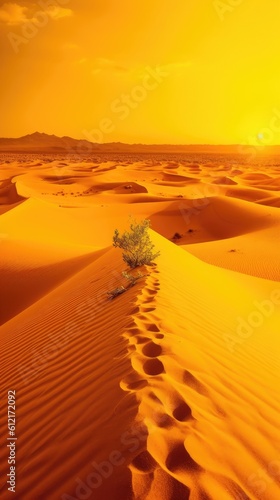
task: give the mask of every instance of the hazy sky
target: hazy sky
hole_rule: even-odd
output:
[[[44,0],[36,2],[19,0],[14,2],[0,2],[0,26],[2,69],[0,83],[1,108],[0,137],[15,137],[38,131],[61,136],[66,135],[103,142],[190,143],[242,143],[251,141],[264,133],[272,145],[280,142],[280,5],[278,0],[87,0]],[[278,127],[269,134],[271,122],[278,112]]]

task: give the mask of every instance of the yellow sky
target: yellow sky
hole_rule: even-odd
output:
[[[51,0],[27,1],[15,0],[15,2],[0,2],[0,26],[2,69],[0,88],[2,119],[0,123],[0,137],[16,137],[37,131],[88,139],[99,142],[192,143],[247,143],[263,136],[268,144],[280,144],[280,34],[280,6],[277,0],[120,0]]]

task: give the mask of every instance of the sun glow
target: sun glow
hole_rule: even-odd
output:
[[[193,143],[248,143],[252,135],[261,141],[269,136],[261,131],[268,128],[275,109],[280,110],[279,93],[280,78],[279,67],[279,10],[277,2],[269,0],[265,3],[260,0],[235,2],[235,8],[228,2],[214,2],[203,0],[193,2],[177,1],[176,8],[169,2],[143,0],[136,8],[129,0],[70,1],[54,1],[51,9],[44,0],[36,4],[19,0],[15,3],[6,2],[0,9],[0,33],[3,50],[2,54],[5,76],[0,83],[2,112],[7,118],[0,125],[0,136],[19,136],[38,130],[53,134],[84,138],[92,133],[100,142]],[[270,144],[279,144],[280,131],[270,134]],[[165,76],[151,79],[148,71]]]

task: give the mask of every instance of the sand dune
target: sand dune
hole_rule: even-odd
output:
[[[49,245],[36,244],[33,242],[24,242],[19,240],[11,241],[7,239],[1,243],[1,262],[0,266],[1,278],[0,300],[1,304],[0,325],[26,308],[41,297],[55,288],[66,279],[94,260],[96,252],[97,256],[100,251],[95,252],[83,247],[65,246],[56,247]]]
[[[220,177],[216,178],[213,182],[213,184],[221,184],[232,185],[236,185],[237,183],[237,182],[233,180],[228,177],[224,176],[226,177]]]
[[[140,319],[136,319],[140,334],[145,328],[145,342],[136,343],[136,353],[132,357],[132,365],[143,379],[148,375],[148,386],[140,387],[137,391],[140,402],[139,410],[148,428],[147,450],[151,458],[142,456],[147,469],[132,463],[133,483],[139,491],[139,498],[145,491],[145,498],[160,498],[169,487],[171,499],[175,492],[179,482],[186,487],[181,489],[182,498],[213,498],[258,498],[251,476],[251,471],[256,471],[262,463],[277,455],[273,436],[277,438],[277,431],[271,427],[271,435],[261,436],[260,429],[265,427],[268,420],[276,422],[278,403],[273,399],[277,391],[273,372],[279,363],[275,354],[278,344],[277,325],[279,321],[279,309],[271,322],[269,339],[266,334],[268,325],[266,324],[237,347],[230,339],[235,337],[236,309],[246,318],[251,311],[248,300],[248,289],[255,286],[254,278],[249,279],[244,292],[244,281],[213,268],[204,268],[201,262],[174,250],[171,243],[164,242],[157,236],[155,240],[164,252],[158,264],[158,274],[150,278],[150,290],[160,287],[155,296],[156,310],[145,313],[146,301],[140,298]],[[268,495],[262,498],[276,498],[279,493],[276,477]],[[233,474],[231,468],[234,453],[240,460]],[[275,284],[267,283],[267,290],[274,290]],[[260,359],[260,345],[265,351]],[[233,295],[236,302],[229,308]],[[155,486],[151,477],[151,471],[155,476]],[[204,313],[203,319],[199,313],[202,309]],[[252,429],[252,422],[259,424]],[[133,344],[135,331],[133,327]],[[271,362],[270,370],[267,364]]]
[[[152,215],[151,218],[154,228],[170,240],[177,231],[180,235],[179,244],[189,244],[233,238],[233,237],[257,232],[264,228],[275,228],[275,232],[279,226],[280,220],[280,215],[277,208],[267,207],[250,204],[244,201],[223,197],[214,197],[192,200],[183,199],[179,201],[175,201],[166,206],[159,212]]]
[[[277,500],[280,495],[279,419],[280,405],[278,394],[279,373],[280,276],[278,250],[280,218],[279,205],[280,187],[277,169],[252,165],[223,165],[206,161],[199,163],[173,159],[117,158],[71,161],[62,157],[29,157],[10,160],[6,157],[0,168],[0,186],[1,312],[1,428],[7,433],[6,396],[8,390],[15,389],[17,394],[17,486],[14,498],[21,500],[45,499],[152,500],[202,499]],[[113,230],[127,228],[129,215],[152,220],[151,238],[161,254],[154,265],[141,268],[144,277],[125,293],[110,301],[107,292],[127,283],[120,273],[125,269],[120,250],[112,248]],[[5,500],[11,497],[6,484],[7,464],[6,435],[0,449],[1,469],[0,496]]]
[[[13,208],[19,204],[23,201],[24,201],[24,198],[18,194],[15,184],[11,182],[11,178],[0,181],[0,215]]]

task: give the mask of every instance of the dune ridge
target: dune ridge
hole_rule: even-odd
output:
[[[276,428],[270,427],[271,435],[261,436],[257,427],[253,432],[251,427],[253,422],[265,427],[266,411],[271,421],[272,412],[275,426],[279,408],[274,399],[276,392],[274,388],[275,379],[268,377],[265,383],[259,371],[261,361],[249,351],[239,356],[234,354],[235,372],[232,372],[232,357],[224,340],[223,330],[234,336],[234,331],[229,330],[230,318],[224,318],[222,313],[213,319],[211,312],[204,306],[206,329],[203,324],[197,325],[193,306],[201,301],[202,282],[204,287],[203,300],[207,304],[207,295],[212,289],[201,277],[201,263],[192,260],[192,266],[186,271],[179,265],[182,255],[170,260],[171,252],[176,253],[173,248],[167,248],[167,243],[160,245],[166,249],[165,259],[152,274],[138,301],[138,311],[134,317],[137,326],[126,334],[135,350],[132,354],[132,364],[137,375],[126,386],[135,390],[140,401],[139,412],[148,428],[147,449],[134,459],[131,465],[133,484],[137,499],[169,498],[213,498],[213,490],[219,498],[260,498],[252,473],[262,467],[264,452],[269,457],[278,457],[272,442],[277,433]],[[261,498],[276,498],[280,487],[278,473],[271,481],[269,492]],[[258,378],[258,389],[251,386],[247,370],[248,356],[254,367],[254,377]],[[244,457],[236,470],[231,468],[231,452]],[[185,290],[179,285],[185,281],[182,275],[187,274],[195,290]],[[209,302],[223,300],[216,285],[213,296],[209,298]],[[162,320],[165,307],[174,313],[168,323]],[[232,406],[239,399],[240,412],[232,412]],[[243,287],[238,287],[240,304],[244,301]],[[273,347],[267,341],[266,345],[273,357]],[[217,277],[215,270],[208,269],[206,273]],[[277,328],[274,328],[274,340],[277,346]],[[232,429],[239,430],[238,437]],[[222,467],[220,461],[221,455],[224,461]],[[240,410],[245,405],[246,413]],[[207,454],[203,443],[207,443]],[[225,274],[222,279],[230,277]],[[182,310],[182,303],[186,310]]]

